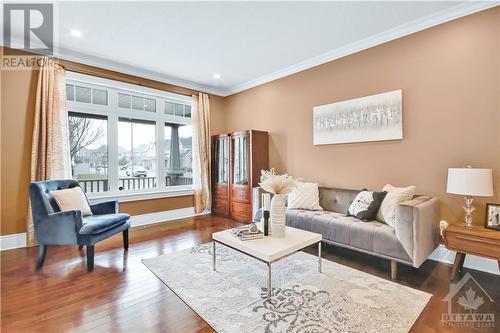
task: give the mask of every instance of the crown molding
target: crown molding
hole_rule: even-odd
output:
[[[479,12],[499,5],[499,1],[472,1],[447,9],[401,25],[383,32],[330,51],[318,56],[313,57],[275,72],[260,77],[251,81],[237,85],[229,89],[226,96],[230,95],[273,81],[305,70],[370,48],[435,26],[459,18]]]
[[[228,90],[212,86],[200,84],[151,70],[113,60],[105,59],[105,58],[81,52],[59,47],[54,47],[54,57],[63,60],[70,61],[86,65],[100,68],[156,81],[185,88],[220,96],[228,96]],[[13,43],[20,43],[24,42],[17,38],[13,39]],[[0,46],[7,47],[2,39]],[[44,47],[42,44],[34,44],[35,47]]]
[[[152,70],[150,70],[104,58],[62,48],[59,48],[57,57],[64,60],[71,61],[87,65],[101,68],[135,76],[160,82],[207,93],[220,96],[227,96],[227,90],[221,89],[217,87],[206,85],[196,83],[188,80],[182,79]]]
[[[169,75],[108,59],[62,48],[59,48],[57,57],[66,60],[110,70],[182,87],[204,92],[224,97],[294,74],[320,65],[370,48],[432,27],[459,18],[492,8],[500,5],[499,1],[471,1],[424,17],[401,25],[383,32],[305,60],[285,68],[246,82],[228,88],[224,88],[201,84],[191,81],[174,77]],[[1,45],[5,44],[2,39]]]

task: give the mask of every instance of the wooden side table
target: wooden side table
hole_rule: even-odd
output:
[[[455,279],[457,272],[462,269],[466,254],[471,254],[490,258],[498,261],[499,269],[500,267],[500,232],[498,231],[475,226],[473,229],[467,229],[462,225],[454,225],[450,224],[443,232],[446,247],[450,250],[456,251],[456,255],[452,272],[451,279]]]

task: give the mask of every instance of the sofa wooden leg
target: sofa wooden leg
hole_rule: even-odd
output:
[[[39,247],[39,256],[36,263],[36,270],[38,270],[43,266],[46,254],[47,246],[45,245],[40,244]]]
[[[397,261],[393,260],[391,260],[391,278],[392,280],[396,280],[397,278]]]
[[[123,231],[123,246],[125,250],[128,250],[129,246],[128,232],[129,230],[127,229]]]
[[[86,246],[87,254],[87,268],[88,272],[89,272],[93,271],[94,267],[94,245],[88,245]]]

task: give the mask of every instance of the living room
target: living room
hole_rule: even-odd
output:
[[[4,3],[1,82],[1,324],[2,332],[116,331],[131,332],[498,332],[500,309],[500,13],[499,2],[374,2],[61,2],[45,4]]]

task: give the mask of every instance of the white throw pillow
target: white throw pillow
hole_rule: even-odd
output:
[[[83,191],[80,187],[74,187],[74,188],[52,191],[49,193],[54,196],[55,200],[59,207],[62,212],[67,211],[76,210],[80,210],[83,216],[88,216],[93,215],[85,195]]]
[[[319,203],[319,191],[317,183],[309,183],[297,182],[296,186],[288,195],[288,209],[294,209],[317,210],[323,210]]]
[[[404,188],[399,188],[388,184],[382,190],[388,192],[384,199],[377,213],[377,220],[383,222],[387,223],[389,225],[394,227],[396,223],[396,213],[398,205],[404,202],[412,199],[415,193],[416,188],[415,186],[411,186]]]

